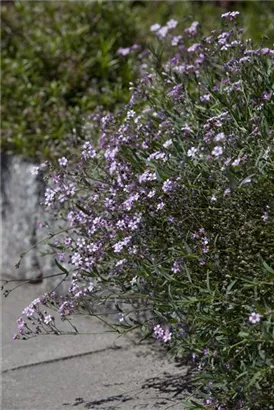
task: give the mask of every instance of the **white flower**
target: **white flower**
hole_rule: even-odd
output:
[[[174,183],[170,180],[169,179],[167,180],[163,183],[162,190],[166,193],[173,190],[174,188]]]
[[[197,43],[194,44],[187,49],[188,52],[194,52],[199,48],[199,44]]]
[[[191,148],[187,151],[187,156],[190,157],[195,157],[198,150],[197,148],[193,147]]]
[[[237,166],[240,164],[241,158],[239,158],[235,159],[232,163],[232,166],[236,167]]]
[[[92,281],[91,280],[88,288],[89,293],[90,292],[94,289],[94,285]]]
[[[262,216],[262,219],[265,223],[269,218],[269,216],[267,212],[264,212]]]
[[[81,255],[77,252],[76,252],[72,255],[71,259],[71,263],[77,267],[80,267],[82,264],[83,263]]]
[[[215,141],[217,142],[225,139],[225,135],[222,131],[221,133],[219,133],[214,137],[214,141]]]
[[[119,322],[123,322],[125,319],[125,315],[122,313],[118,313],[118,316]]]
[[[158,204],[156,209],[159,210],[163,209],[165,205],[162,201],[161,203]]]
[[[155,189],[151,190],[147,195],[149,198],[153,198],[151,197],[155,196],[156,192]]]
[[[174,36],[171,43],[173,47],[174,46],[177,46],[180,41],[182,38],[182,36],[180,35],[176,36]]]
[[[66,157],[63,157],[58,159],[59,165],[65,167],[67,165],[68,161]]]
[[[44,322],[46,324],[48,324],[52,322],[53,320],[52,316],[51,315],[47,315],[46,317],[45,315]]]
[[[123,47],[119,48],[117,52],[121,55],[124,56],[128,55],[130,52],[131,51],[129,47],[125,48],[121,48]]]
[[[211,96],[210,94],[208,94],[201,96],[200,99],[201,102],[206,102],[210,100]]]
[[[240,14],[238,11],[234,11],[232,12],[227,12],[221,15],[222,18],[227,19],[232,21],[233,20],[234,20],[236,16]]]
[[[157,35],[158,35],[163,38],[167,36],[166,35],[169,29],[167,26],[164,26],[160,28],[161,29],[157,31]]]
[[[179,22],[174,19],[172,19],[168,21],[166,25],[168,28],[169,29],[171,29],[176,28],[176,27],[178,23]]]
[[[32,175],[38,175],[40,168],[39,166],[36,166],[32,167],[31,171],[30,171]]]
[[[168,329],[166,329],[164,334],[163,336],[163,340],[165,343],[171,340],[172,334]]]
[[[131,286],[133,286],[137,281],[137,276],[135,276],[135,278],[134,276],[130,282]]]
[[[260,322],[261,318],[261,315],[257,313],[253,312],[249,317],[249,321],[253,324],[255,324],[259,322]]]
[[[150,27],[150,31],[154,32],[159,30],[161,28],[160,24],[157,23],[155,24]]]
[[[217,157],[221,155],[222,155],[223,151],[223,148],[220,146],[216,146],[212,151],[212,155]]]
[[[172,140],[170,139],[166,141],[163,145],[164,148],[168,148],[171,144],[172,146]]]

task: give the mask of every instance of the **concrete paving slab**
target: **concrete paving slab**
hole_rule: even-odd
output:
[[[13,291],[7,298],[2,297],[2,368],[3,370],[28,364],[51,360],[91,351],[101,350],[110,346],[117,346],[126,345],[130,339],[121,338],[117,339],[117,334],[108,332],[110,330],[98,320],[90,317],[79,317],[75,318],[75,322],[80,333],[89,333],[84,335],[64,335],[60,336],[48,335],[39,336],[25,341],[19,340],[12,341],[13,334],[17,332],[17,328],[16,321],[24,308],[36,298],[46,291],[44,285],[25,285]],[[70,330],[68,324],[61,323],[61,327]],[[57,313],[54,317],[58,318]]]
[[[90,335],[64,336],[41,336],[25,341],[13,341],[12,337],[16,330],[16,321],[24,307],[45,291],[44,285],[29,285],[21,287],[2,300],[2,410],[68,410],[76,407],[80,409],[125,410],[160,409],[184,410],[181,401],[189,387],[186,374],[187,369],[183,367],[178,368],[174,362],[170,359],[155,345],[138,344],[138,340],[130,336],[118,338],[116,334],[106,332],[107,328],[98,319],[79,317],[75,319],[76,326],[80,332],[90,332]]]
[[[3,372],[3,410],[69,410],[75,408],[82,409],[111,410],[171,409],[176,410],[184,410],[181,401],[186,393],[187,384],[184,378],[186,371],[176,368],[174,363],[162,357],[157,357],[157,353],[152,353],[148,346],[122,348],[117,350],[111,349],[80,357],[76,357],[66,360],[26,367],[16,370]]]

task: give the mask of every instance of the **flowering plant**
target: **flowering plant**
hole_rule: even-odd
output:
[[[193,382],[196,386],[195,395],[203,400],[203,405],[189,400],[188,405],[193,408],[228,409],[273,409],[274,346],[273,263],[274,172],[273,137],[273,50],[266,48],[253,49],[251,42],[244,40],[234,21],[237,16],[235,12],[223,14],[224,26],[221,32],[213,31],[209,37],[203,37],[197,21],[181,32],[176,21],[171,19],[164,27],[156,24],[150,27],[156,38],[146,62],[146,73],[135,87],[131,87],[132,96],[129,104],[116,116],[102,116],[98,143],[92,145],[92,136],[88,135],[78,155],[71,158],[62,157],[50,170],[45,202],[46,206],[58,210],[69,226],[60,237],[56,252],[56,262],[64,275],[71,278],[68,294],[61,298],[54,294],[46,294],[23,313],[33,321],[32,328],[20,317],[18,337],[29,337],[35,333],[58,332],[51,317],[42,313],[39,305],[56,306],[64,321],[75,313],[96,314],[96,307],[112,300],[120,315],[120,323],[111,326],[116,330],[129,330],[140,325],[144,333],[165,342],[170,352],[179,357],[187,355],[192,359]],[[143,315],[132,313],[132,307],[147,314]],[[66,263],[72,268],[68,271],[62,263]]]

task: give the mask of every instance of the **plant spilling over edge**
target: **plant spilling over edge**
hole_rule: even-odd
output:
[[[144,73],[136,86],[131,87],[131,100],[117,116],[109,115],[94,119],[93,126],[96,130],[96,119],[100,123],[98,144],[92,144],[88,133],[77,159],[63,157],[55,164],[44,164],[34,172],[49,167],[45,206],[58,210],[68,227],[51,246],[62,274],[70,279],[67,296],[61,297],[54,292],[44,295],[31,303],[18,321],[18,333],[15,338],[26,338],[45,333],[63,333],[56,327],[54,317],[42,312],[45,307],[55,307],[63,320],[69,320],[74,313],[97,315],[97,307],[112,301],[120,315],[120,322],[111,326],[120,333],[140,326],[145,335],[152,335],[166,344],[171,353],[179,357],[187,356],[191,358],[196,397],[203,399],[203,404],[195,403],[190,396],[187,404],[193,408],[222,409],[273,409],[274,347],[273,259],[274,253],[273,218],[274,214],[273,97],[273,50],[266,48],[253,49],[251,41],[244,39],[235,21],[237,12],[222,14],[223,28],[220,32],[213,29],[210,36],[203,37],[198,21],[181,31],[173,18],[164,26],[156,24],[151,27],[155,40],[143,65]]]

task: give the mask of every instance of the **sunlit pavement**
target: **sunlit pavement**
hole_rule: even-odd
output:
[[[78,331],[90,334],[52,336],[39,336],[26,341],[17,340],[13,341],[12,337],[17,328],[16,321],[25,306],[45,291],[44,285],[27,285],[17,289],[6,298],[2,297],[2,410],[43,410],[72,409],[76,406],[80,409],[134,410],[149,409],[171,409],[175,410],[184,408],[180,402],[186,394],[188,387],[185,375],[187,368],[179,367],[162,352],[157,346],[148,344],[138,343],[138,338],[132,336],[117,338],[116,334],[108,332],[106,327],[96,319],[80,317],[75,319]]]

